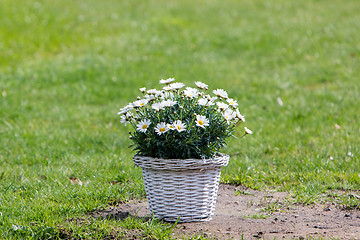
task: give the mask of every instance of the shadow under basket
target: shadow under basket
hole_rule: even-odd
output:
[[[150,209],[156,218],[171,222],[189,222],[210,221],[214,213],[221,172],[221,167],[227,165],[229,160],[229,156],[221,153],[219,156],[209,159],[162,159],[136,155],[133,159],[136,166],[142,167],[145,189]]]

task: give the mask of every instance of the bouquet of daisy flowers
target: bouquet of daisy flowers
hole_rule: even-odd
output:
[[[220,149],[226,144],[226,140],[231,136],[236,126],[245,121],[244,117],[239,111],[237,101],[228,97],[228,93],[222,89],[217,89],[208,94],[208,85],[201,82],[195,82],[196,88],[187,87],[182,83],[174,82],[174,78],[160,80],[160,84],[165,84],[161,90],[153,89],[139,88],[144,97],[138,99],[122,108],[119,113],[121,123],[130,124],[134,128],[134,132],[129,132],[130,138],[134,144],[132,145],[139,155],[157,158],[173,159],[204,158],[211,158],[218,154]],[[245,127],[243,137],[247,134],[252,134],[251,130]]]

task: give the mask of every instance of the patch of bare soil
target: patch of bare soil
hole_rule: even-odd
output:
[[[195,234],[202,234],[211,239],[258,239],[300,239],[317,238],[322,237],[326,239],[332,238],[347,239],[360,239],[360,211],[345,211],[333,204],[329,203],[311,205],[307,206],[290,204],[288,200],[288,193],[280,192],[276,192],[256,191],[239,186],[237,187],[229,185],[220,185],[218,195],[215,213],[212,220],[208,222],[188,223],[177,224],[174,233],[176,237],[181,238]],[[150,212],[147,202],[145,201],[133,201],[115,206],[104,211],[96,213],[97,217],[114,217],[118,219],[123,219],[130,215],[141,217],[150,217]]]

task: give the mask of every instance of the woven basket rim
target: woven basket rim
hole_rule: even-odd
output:
[[[175,171],[194,170],[198,170],[211,169],[218,168],[223,166],[227,166],[229,159],[229,155],[223,153],[219,153],[218,155],[212,158],[202,159],[171,159],[155,158],[146,156],[138,155],[138,154],[133,157],[134,163],[137,166],[142,168],[158,170],[170,170]]]

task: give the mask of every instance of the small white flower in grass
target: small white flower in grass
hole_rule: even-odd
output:
[[[228,105],[222,102],[218,102],[216,103],[221,110],[225,110],[228,109]]]
[[[155,103],[151,105],[152,110],[153,109],[157,112],[164,109],[164,107],[162,103]]]
[[[185,86],[185,84],[181,83],[174,83],[170,84],[170,87],[174,89],[179,89]]]
[[[184,89],[184,94],[186,97],[193,98],[197,98],[199,95],[199,91],[197,89],[189,87],[187,87],[185,91]]]
[[[349,157],[353,157],[354,156],[352,152],[348,152],[348,154],[347,154]]]
[[[197,115],[196,118],[196,126],[197,126],[201,127],[205,129],[206,126],[209,126],[209,120],[205,117],[207,116]]]
[[[228,123],[229,124],[231,119],[235,118],[236,114],[236,113],[229,109],[225,111],[223,115],[223,116]]]
[[[249,129],[246,127],[244,127],[245,133],[246,134],[253,134],[253,132]]]
[[[226,100],[230,106],[234,107],[238,106],[238,104],[236,100],[232,99],[228,99]]]
[[[178,120],[174,122],[173,125],[178,132],[186,131],[186,125],[181,122],[181,120]]]
[[[155,132],[159,135],[166,133],[169,129],[167,126],[167,124],[163,122],[159,123],[158,123],[155,128]]]
[[[140,121],[136,126],[138,131],[145,133],[146,132],[148,128],[151,123],[152,122],[148,119],[147,119]]]
[[[139,90],[143,93],[147,92],[146,91],[146,87],[141,88]]]
[[[166,100],[160,103],[165,107],[171,107],[175,105],[176,104],[178,103],[175,101],[170,100]]]
[[[236,109],[236,113],[235,111],[236,115],[236,117],[243,122],[245,122],[245,117],[240,113],[238,109]]]
[[[225,90],[221,89],[216,89],[218,90],[214,90],[213,93],[218,96],[222,98],[228,99],[226,98],[228,98],[228,94]]]
[[[143,107],[150,101],[147,99],[141,99],[139,100],[138,100],[132,103],[133,107],[135,108],[139,107]]]
[[[168,84],[176,80],[173,78],[169,78],[167,79],[162,79],[158,82],[161,84]]]
[[[198,88],[203,89],[207,89],[208,87],[208,85],[204,83],[198,81],[196,82],[195,83],[195,84]]]

